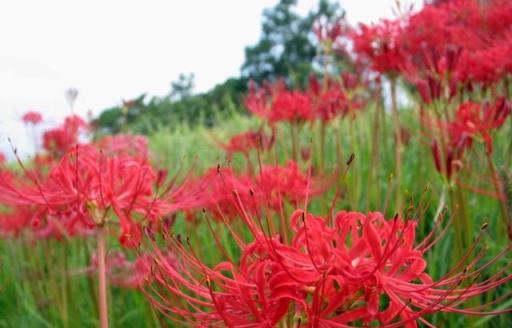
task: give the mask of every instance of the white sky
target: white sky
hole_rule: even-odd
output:
[[[1,0],[0,8],[0,151],[9,154],[6,138],[10,137],[23,154],[31,149],[20,118],[28,110],[38,110],[50,124],[60,121],[69,111],[63,94],[70,86],[80,90],[75,110],[83,116],[89,109],[95,113],[119,103],[121,98],[129,99],[146,92],[152,95],[165,95],[170,89],[170,82],[176,80],[180,73],[195,73],[196,92],[206,91],[229,77],[237,76],[244,59],[244,47],[259,41],[262,9],[273,6],[278,0],[147,0],[143,1],[121,0],[90,0],[84,1],[62,0]],[[391,17],[395,0],[341,0],[350,22],[370,22],[382,17]],[[318,1],[312,0],[299,0],[299,10],[304,13]],[[419,6],[422,0],[407,0]]]

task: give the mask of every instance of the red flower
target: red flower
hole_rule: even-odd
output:
[[[195,183],[190,183],[187,188],[187,192],[190,198],[195,198],[197,201],[189,203],[189,209],[199,209],[204,208],[209,210],[213,214],[215,218],[221,221],[234,219],[238,213],[236,209],[233,195],[233,191],[237,191],[246,202],[255,200],[251,196],[253,183],[250,177],[243,175],[238,175],[230,169],[222,169],[218,167],[209,169],[206,173],[196,179]]]
[[[47,131],[43,135],[43,143],[44,149],[58,157],[62,156],[66,151],[79,142],[80,133],[87,129],[87,124],[79,116],[74,115],[66,118],[64,123],[62,125]]]
[[[315,115],[309,97],[305,94],[299,91],[293,91],[287,90],[283,81],[279,81],[274,86],[264,86],[264,88],[257,89],[255,85],[251,82],[250,91],[245,102],[249,110],[256,115],[266,119],[271,123],[283,121],[292,122],[302,122],[315,119]]]
[[[444,153],[444,161],[442,158],[441,152],[439,144],[436,139],[432,140],[431,149],[434,160],[435,167],[438,172],[445,175],[450,180],[454,173],[462,168],[463,162],[463,158],[464,152],[471,143],[470,139],[463,137],[465,138],[456,139],[457,142],[451,141],[447,144]]]
[[[234,135],[227,144],[222,145],[222,146],[230,157],[232,155],[235,153],[241,153],[247,156],[251,150],[259,149],[259,150],[263,151],[271,149],[275,141],[275,132],[274,130],[271,136],[265,134],[260,130],[256,131],[249,131]]]
[[[182,209],[193,210],[204,209],[213,214],[215,218],[221,221],[231,221],[241,215],[240,210],[236,196],[240,198],[243,204],[249,204],[245,210],[254,215],[260,215],[267,210],[274,210],[280,214],[286,203],[296,206],[302,205],[307,197],[311,198],[326,188],[320,180],[312,179],[302,172],[295,161],[288,161],[286,165],[262,166],[259,173],[253,173],[250,169],[248,174],[238,174],[231,169],[212,168],[198,178],[184,187],[188,199],[193,200],[188,203],[188,208],[183,207]]]
[[[321,83],[314,77],[310,77],[309,82],[308,94],[311,100],[316,117],[325,122],[329,121],[337,117],[344,117],[348,115],[355,115],[356,111],[363,107],[364,103],[361,91],[364,87],[364,83],[354,74],[343,72],[338,80],[328,78]]]
[[[23,115],[22,119],[24,123],[29,123],[34,125],[39,123],[42,122],[42,115],[38,112],[33,111],[29,111]]]
[[[330,78],[323,87],[315,77],[310,77],[309,82],[309,92],[312,104],[317,117],[323,121],[327,121],[331,120],[339,115],[347,115],[349,108],[349,103],[346,95],[341,85]]]
[[[20,235],[23,231],[28,226],[35,223],[35,229],[39,221],[32,210],[32,209],[26,206],[17,206],[4,213],[0,213],[0,235],[5,236],[11,236],[16,237]]]
[[[448,82],[446,87],[453,88],[452,84],[481,82],[486,85],[499,81],[510,72],[510,31],[509,27],[512,23],[512,2],[499,0],[484,2],[473,0],[448,1],[434,5],[426,5],[418,12],[410,16],[405,23],[399,39],[402,50],[405,54],[408,76],[412,72],[421,75],[421,80],[426,81],[427,77],[434,79],[437,83]],[[443,56],[451,51],[455,56]]]
[[[323,190],[316,181],[312,181],[301,171],[296,162],[289,160],[285,166],[276,165],[274,166],[263,166],[260,173],[256,178],[256,185],[255,192],[257,197],[261,198],[260,204],[268,204],[269,207],[278,211],[284,206],[285,201],[296,207],[303,205],[307,196],[311,197],[318,194]]]
[[[471,147],[474,140],[479,138],[484,142],[486,151],[490,155],[493,150],[493,142],[491,133],[502,126],[511,113],[512,109],[504,98],[500,98],[493,104],[486,103],[482,105],[474,102],[465,102],[459,106],[453,120],[449,121],[431,120],[427,122],[427,127],[432,130],[432,141],[431,148],[437,170],[451,179],[453,173],[459,169],[462,165],[465,151]]]
[[[172,205],[168,205],[153,192],[157,176],[147,162],[128,156],[120,156],[108,157],[97,151],[94,147],[84,145],[70,150],[51,170],[48,176],[43,180],[28,172],[26,177],[19,178],[6,175],[0,176],[0,201],[5,204],[28,206],[35,206],[43,209],[42,229],[58,224],[64,232],[72,235],[84,228],[93,229],[95,225],[107,223],[113,219],[113,214],[117,217],[120,228],[120,242],[130,248],[139,244],[141,237],[141,225],[146,225],[157,219],[165,212],[172,210]]]
[[[111,136],[107,136],[101,139],[97,142],[97,146],[105,153],[111,155],[128,155],[139,158],[144,159],[148,158],[149,151],[148,150],[148,142],[146,137],[138,135],[120,134]]]
[[[285,319],[306,327],[350,327],[378,323],[383,327],[416,327],[418,321],[429,325],[424,316],[438,312],[450,312],[476,315],[495,314],[511,310],[484,311],[486,305],[476,308],[462,308],[463,303],[511,280],[512,276],[504,274],[504,270],[477,282],[486,265],[476,269],[474,261],[464,267],[459,263],[443,277],[436,281],[428,274],[425,254],[437,241],[432,234],[415,246],[416,221],[398,219],[387,220],[379,213],[340,212],[334,218],[332,225],[324,218],[311,215],[298,210],[289,219],[295,235],[288,246],[279,236],[269,236],[257,219],[252,219],[245,213],[243,217],[251,233],[253,241],[247,245],[240,236],[232,235],[241,251],[240,259],[222,262],[210,268],[199,259],[187,239],[187,246],[179,236],[169,236],[171,249],[178,257],[170,261],[157,249],[153,269],[155,281],[161,286],[157,293],[145,291],[155,307],[178,321],[186,321],[198,326],[211,325],[273,327]],[[178,296],[184,303],[173,302]],[[475,250],[473,245],[466,256]]]
[[[466,137],[470,139],[479,136],[483,139],[487,152],[492,154],[492,142],[491,131],[502,126],[510,114],[512,109],[504,98],[500,98],[493,104],[486,103],[483,105],[471,102],[465,102],[458,108],[454,122],[453,121],[450,128],[454,139],[458,139]]]
[[[382,20],[379,24],[371,26],[360,24],[359,31],[355,31],[352,35],[355,52],[371,63],[373,70],[383,74],[389,74],[394,75],[399,72],[404,61],[404,54],[399,39],[402,29],[402,22],[398,20]]]

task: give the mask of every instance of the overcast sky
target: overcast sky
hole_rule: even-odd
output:
[[[89,109],[95,113],[119,103],[121,98],[129,99],[146,92],[152,95],[165,95],[170,89],[170,82],[177,79],[179,73],[195,73],[195,92],[206,91],[229,77],[238,75],[244,58],[244,47],[259,41],[262,10],[276,4],[278,0],[188,0],[184,1],[156,0],[135,1],[127,0],[91,0],[83,1],[61,0],[14,0],[0,2],[0,151],[6,152],[6,137],[11,137],[23,153],[29,148],[20,118],[27,110],[39,110],[50,124],[60,121],[69,111],[64,95],[66,88],[73,87],[80,90],[75,110],[83,116]],[[391,17],[395,0],[342,0],[341,4],[350,22],[371,22],[383,17]],[[299,10],[305,14],[317,0],[299,0]],[[418,6],[422,0],[408,0]]]

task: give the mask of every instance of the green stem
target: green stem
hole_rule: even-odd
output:
[[[506,195],[493,161],[491,154],[486,154],[488,165],[491,172],[492,177],[495,188],[498,195],[500,205],[500,209],[503,222],[507,232],[509,240],[512,241],[512,228],[511,221],[509,215],[509,211],[508,206],[506,200]],[[501,233],[502,229],[497,229],[498,233],[498,237]]]
[[[371,161],[368,176],[368,187],[367,212],[371,209],[371,201],[373,198],[375,204],[380,204],[380,193],[378,189],[377,178],[377,163],[379,163],[379,147],[380,125],[380,116],[379,111],[381,110],[380,103],[377,103],[375,107],[375,112],[373,116],[373,127],[370,132],[371,136],[370,141],[371,139]]]
[[[463,223],[461,219],[460,209],[460,205],[457,201],[457,196],[453,188],[453,184],[448,186],[451,211],[451,215],[453,216],[454,238],[455,238],[453,256],[453,260],[455,264],[459,259],[463,257],[464,251],[464,236],[463,232],[464,230]]]
[[[321,120],[320,125],[320,145],[319,164],[319,169],[320,173],[324,172],[325,155],[325,151],[326,133],[326,122]]]
[[[396,202],[395,206],[398,213],[402,214],[403,210],[403,202],[401,190],[402,190],[402,173],[401,175],[402,167],[402,144],[400,128],[400,122],[398,106],[397,102],[396,83],[396,78],[392,78],[390,82],[391,88],[391,103],[392,115],[395,133],[395,170],[396,192]]]
[[[358,208],[358,204],[360,197],[360,190],[361,186],[360,179],[360,174],[361,170],[357,170],[357,171],[353,173],[352,178],[353,176],[353,188],[351,188],[351,193],[349,194],[351,199],[351,204],[352,208]],[[359,154],[358,148],[356,142],[356,137],[354,129],[354,122],[349,122],[349,126],[350,148],[350,152],[353,154]]]
[[[293,123],[290,123],[290,128],[292,147],[292,157],[294,161],[297,161],[298,159],[298,142],[297,137],[298,139],[297,132],[297,126],[295,122],[291,122]]]
[[[106,226],[102,225],[97,227],[97,245],[98,267],[98,277],[99,281],[98,288],[98,302],[100,318],[100,328],[108,328],[109,325],[108,320],[108,312],[107,289],[106,266],[106,254],[105,227]]]

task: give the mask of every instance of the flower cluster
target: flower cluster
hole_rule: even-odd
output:
[[[509,143],[495,143],[498,130],[505,130],[512,111],[510,102],[512,63],[512,1],[449,0],[428,2],[421,10],[400,12],[400,17],[351,29],[342,18],[336,23],[321,15],[313,26],[319,48],[307,76],[278,78],[271,82],[251,83],[244,104],[256,118],[243,121],[258,128],[231,135],[228,141],[214,139],[220,157],[226,157],[227,166],[194,165],[183,177],[180,169],[157,167],[152,158],[156,153],[143,136],[121,134],[100,137],[93,124],[73,115],[42,134],[42,148],[25,164],[15,153],[20,169],[5,165],[5,156],[0,153],[0,237],[36,241],[50,239],[40,248],[44,251],[77,238],[90,262],[70,270],[66,258],[31,262],[50,283],[36,290],[56,290],[60,316],[68,320],[67,280],[72,272],[98,275],[97,305],[101,328],[108,327],[108,285],[141,290],[159,312],[182,325],[205,327],[417,327],[445,323],[434,314],[493,315],[512,312],[507,303],[494,310],[493,306],[509,296],[507,292],[512,277],[506,257],[512,249],[511,242],[492,259],[481,245],[488,224],[475,231],[480,216],[469,217],[468,204],[479,203],[481,194],[499,199],[502,221],[510,239],[497,224],[495,250],[512,240],[508,160],[495,166],[501,152],[511,151]],[[404,192],[412,195],[433,180],[442,182],[440,197],[427,201],[440,201],[435,216],[411,199],[408,208]],[[412,167],[423,159],[412,158],[425,137],[436,167]],[[41,113],[27,112],[21,119],[33,133],[43,120]],[[399,92],[403,85],[418,104],[401,111]],[[123,102],[120,115],[126,116],[142,99]],[[356,209],[361,206],[382,211],[364,213],[337,209]],[[482,214],[496,222],[494,209],[489,206]],[[442,265],[435,263],[449,254],[455,259]],[[67,93],[71,109],[78,92]],[[87,237],[95,237],[96,249],[90,253],[91,244]],[[390,112],[387,108],[386,80],[389,84]],[[62,288],[55,288],[55,277],[63,278]],[[352,154],[345,164],[341,160],[347,150]],[[397,213],[392,219],[385,219],[392,208]],[[311,214],[325,209],[326,217]],[[420,225],[417,218],[433,218]],[[110,247],[116,237],[121,247]],[[466,190],[481,192],[476,198]],[[450,216],[449,225],[440,218]],[[488,191],[491,179],[495,190]]]
[[[503,98],[499,98],[492,104],[487,102],[483,104],[472,102],[464,102],[458,108],[453,119],[449,121],[434,119],[429,120],[427,126],[435,131],[432,135],[432,150],[436,167],[438,171],[450,178],[455,171],[462,166],[464,154],[473,144],[473,140],[478,139],[483,141],[487,154],[493,153],[493,142],[491,133],[501,127],[509,116],[512,110],[510,104]]]
[[[188,239],[186,243],[176,236],[171,236],[171,250],[179,258],[171,261],[162,253],[158,253],[153,263],[154,278],[169,295],[161,291],[155,294],[148,291],[151,300],[157,308],[178,320],[200,326],[274,326],[283,323],[313,327],[351,327],[378,323],[384,327],[416,327],[418,321],[428,324],[424,316],[437,312],[448,312],[473,314],[486,313],[485,304],[477,308],[462,308],[465,302],[512,279],[501,271],[494,275],[477,281],[484,267],[475,268],[476,260],[464,266],[464,259],[445,275],[436,280],[428,274],[425,253],[439,240],[432,235],[415,245],[417,222],[396,217],[387,221],[381,213],[338,212],[330,225],[328,219],[297,210],[291,215],[289,223],[294,232],[291,244],[285,244],[279,236],[268,235],[258,222],[246,214],[244,218],[253,238],[252,242],[244,243],[240,236],[233,236],[242,252],[238,261],[231,259],[208,267],[192,249]],[[177,296],[182,302],[175,301]]]
[[[279,122],[303,123],[318,120],[325,121],[329,121],[337,117],[343,117],[349,114],[353,115],[355,110],[362,108],[364,102],[361,96],[361,91],[366,83],[352,74],[344,71],[337,79],[326,78],[324,81],[319,81],[315,76],[310,76],[308,87],[305,91],[295,90],[291,91],[286,88],[284,81],[280,80],[276,84],[272,85],[265,84],[259,90],[254,83],[251,84],[250,91],[245,103],[250,112],[267,120],[271,124]]]
[[[272,148],[275,141],[275,129],[272,134],[273,135],[268,136],[261,129],[257,131],[249,131],[234,135],[226,144],[222,144],[222,147],[226,152],[229,158],[236,153],[241,153],[247,157],[251,151],[255,150],[266,151]]]
[[[509,53],[512,49],[510,25],[512,21],[512,6],[509,1],[499,0],[482,2],[475,0],[456,0],[435,4],[427,4],[417,13],[408,13],[395,20],[383,20],[379,23],[371,26],[362,24],[352,35],[355,52],[371,63],[373,70],[382,74],[395,75],[403,72],[414,83],[419,83],[421,88],[425,88],[427,83],[438,83],[447,79],[453,82],[490,84],[500,80],[511,72],[512,64]]]
[[[141,240],[141,224],[152,222],[168,209],[168,205],[158,198],[153,192],[158,176],[147,162],[130,156],[109,156],[90,145],[80,145],[71,148],[51,170],[45,179],[41,180],[29,172],[22,176],[6,174],[1,175],[0,194],[0,201],[5,204],[37,207],[39,215],[32,217],[32,226],[58,236],[63,234],[74,235],[93,229],[97,225],[102,225],[111,219],[112,213],[116,216],[120,225],[120,241],[124,246],[135,247]]]
[[[43,119],[41,114],[39,112],[33,111],[29,111],[22,116],[23,123],[35,125],[41,123]]]
[[[73,146],[77,144],[79,141],[80,134],[87,129],[87,124],[78,116],[74,115],[66,118],[63,124],[57,127],[44,132],[43,137],[43,143],[44,149],[58,158],[60,156]]]
[[[287,89],[284,81],[280,80],[274,86],[266,85],[262,88],[258,89],[254,84],[251,83],[250,92],[246,100],[246,105],[251,112],[256,115],[266,119],[272,123],[283,121],[292,122],[303,122],[314,119],[310,98],[300,91],[291,91]]]
[[[233,169],[219,167],[210,169],[197,179],[191,179],[184,187],[189,195],[189,199],[193,199],[188,205],[187,209],[189,213],[202,209],[206,209],[217,219],[223,221],[231,221],[240,215],[238,202],[251,205],[246,208],[249,212],[259,215],[263,213],[263,209],[273,210],[278,213],[282,210],[286,203],[295,206],[302,204],[309,197],[313,197],[321,192],[327,184],[319,179],[313,179],[302,172],[296,162],[288,161],[286,165],[263,165],[258,173],[247,172],[247,174],[237,173]],[[236,190],[236,197],[233,195]]]

